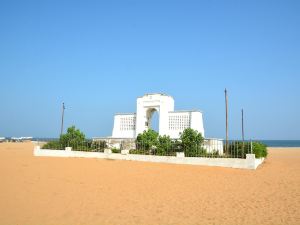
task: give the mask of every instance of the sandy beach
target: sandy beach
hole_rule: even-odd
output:
[[[49,158],[33,157],[33,143],[0,143],[0,225],[21,225],[98,224],[124,224],[129,225],[160,224],[167,225],[172,224],[191,225],[223,224],[227,225],[240,224],[250,225],[259,224],[276,224],[295,225],[300,224],[300,148],[270,148],[268,157],[264,164],[255,171],[249,170],[196,166],[149,163],[93,159],[69,158]]]

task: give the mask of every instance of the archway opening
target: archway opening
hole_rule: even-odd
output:
[[[158,133],[159,133],[159,115],[157,111],[155,110],[152,114],[152,116],[150,122],[150,128]]]
[[[156,109],[152,108],[147,111],[147,116],[148,122],[147,120],[148,129],[151,129],[157,132],[158,134],[159,132],[159,113]]]

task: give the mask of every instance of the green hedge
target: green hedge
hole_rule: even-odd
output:
[[[260,142],[253,142],[252,147],[253,145],[253,153],[254,153],[256,158],[266,158],[268,154],[267,147],[266,145]]]
[[[112,153],[121,153],[121,150],[117,148],[113,148],[111,149]]]
[[[49,149],[58,150],[63,149],[66,147],[62,146],[62,144],[58,141],[49,141],[51,142],[47,142],[44,146],[43,144],[42,149]]]
[[[107,146],[105,141],[94,141],[86,139],[85,140],[85,135],[78,129],[75,128],[75,126],[72,126],[67,129],[67,133],[60,136],[59,140],[55,141],[51,141],[42,146],[42,149],[63,150],[67,147],[71,147],[73,149],[71,150],[80,151],[102,152],[104,151],[104,150]]]
[[[226,151],[226,147],[224,144],[224,151],[227,156],[227,157],[240,158],[246,158],[246,154],[251,154],[251,142],[244,142],[244,143],[241,141],[236,141],[229,143],[227,153]],[[254,156],[257,158],[263,158],[267,157],[268,154],[266,145],[260,142],[252,142],[252,153],[256,155]]]

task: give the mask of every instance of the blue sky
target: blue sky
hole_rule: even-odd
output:
[[[206,135],[210,137],[225,137],[224,88],[229,90],[229,138],[240,138],[241,134],[240,110],[244,107],[245,115],[245,130],[246,138],[264,139],[300,139],[300,1],[275,1],[116,1],[1,1],[0,3],[0,94],[1,98],[0,119],[0,136],[17,136],[58,137],[60,129],[61,103],[66,103],[65,127],[74,124],[90,137],[111,135],[114,112],[134,112],[136,107],[136,98],[146,93],[161,92],[173,95],[176,109],[199,109],[203,111]]]

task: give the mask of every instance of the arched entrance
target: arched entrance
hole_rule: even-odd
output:
[[[168,134],[169,128],[169,112],[174,111],[174,99],[170,96],[162,94],[147,94],[137,99],[136,127],[136,136],[146,130],[151,128],[157,131],[160,135],[164,135]]]
[[[146,129],[151,129],[159,133],[159,109],[153,108],[149,108],[146,112]]]

